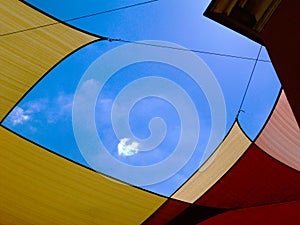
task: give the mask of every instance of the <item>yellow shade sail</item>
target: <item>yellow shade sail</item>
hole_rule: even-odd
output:
[[[37,146],[10,132],[2,127],[0,127],[0,145],[1,149],[0,154],[0,224],[7,224],[102,224],[139,224],[154,212],[165,200],[164,198],[113,180],[64,159]]]
[[[19,1],[9,1],[1,0],[0,13],[0,69],[0,121],[30,88],[47,72],[56,64],[60,62],[66,56],[80,47],[100,38],[86,34],[54,20],[24,4]],[[41,26],[45,27],[37,28]]]
[[[139,224],[155,211],[166,199],[156,195],[113,180],[58,156],[18,136],[2,127],[0,129],[0,224],[89,224]],[[63,59],[79,48],[101,38],[87,34],[57,21],[39,12],[19,1],[9,1],[1,0],[0,13],[0,68],[0,120],[2,120],[5,116],[26,93],[50,70]]]

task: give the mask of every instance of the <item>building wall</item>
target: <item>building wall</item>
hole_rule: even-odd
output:
[[[300,7],[300,0],[283,0],[263,29],[261,34],[273,64],[281,82],[293,111],[297,119],[298,125],[300,124],[300,48],[300,21],[299,17]]]

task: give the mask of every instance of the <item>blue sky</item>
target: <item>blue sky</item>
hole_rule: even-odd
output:
[[[212,111],[213,99],[204,84],[200,88],[192,77],[179,66],[161,62],[165,55],[165,61],[178,56],[182,65],[189,65],[192,52],[151,47],[153,53],[163,57],[152,56],[157,60],[137,62],[124,66],[110,77],[105,84],[101,84],[102,75],[123,62],[124,58],[134,58],[126,49],[124,43],[101,41],[89,45],[77,51],[54,68],[18,105],[4,121],[3,125],[25,137],[47,148],[88,167],[95,167],[101,172],[154,192],[169,196],[193,173],[211,152],[204,152],[209,142],[214,118],[223,113]],[[99,35],[133,41],[154,40],[166,45],[171,42],[184,48],[252,58],[256,59],[260,45],[206,18],[202,14],[210,1],[192,0],[185,1],[167,0],[161,0],[151,3],[69,22],[74,26]],[[197,65],[203,62],[212,73],[223,97],[226,114],[224,133],[220,132],[224,136],[233,123],[236,116],[255,62],[251,60],[196,53],[200,60]],[[280,84],[271,63],[258,60],[242,109],[239,120],[249,138],[254,139],[262,127],[272,108],[279,92]],[[110,158],[116,160],[110,165],[105,164],[105,156],[98,154],[97,148],[92,155],[83,153],[75,139],[79,135],[83,141],[90,140],[81,133],[74,135],[74,100],[85,84],[90,85],[87,90],[92,94],[94,89],[98,93],[91,121],[94,121],[97,134]],[[87,15],[141,2],[137,1],[75,1],[48,1],[30,0],[28,2],[61,20]],[[196,119],[187,119],[188,129],[183,131],[180,112],[180,107],[188,109],[182,112],[192,112],[191,107],[196,109]],[[134,90],[133,96],[147,96],[128,109],[130,95],[120,93],[127,86]],[[180,138],[185,135],[195,142],[195,149],[190,152],[192,141],[187,141],[180,150],[174,153]],[[115,126],[122,127],[128,123],[134,136],[125,133],[115,134]],[[166,83],[169,87],[164,86],[166,80],[170,80],[185,90],[182,95],[170,91],[173,83]],[[269,60],[267,51],[263,47],[259,60]],[[148,46],[141,46],[133,52],[139,51],[146,54]],[[160,87],[158,90],[144,94],[148,87]],[[92,140],[84,144],[90,149],[96,148]],[[194,104],[189,104],[182,96],[185,92]],[[217,146],[222,139],[219,137],[212,141],[212,146]],[[121,53],[118,57],[111,57],[111,50]],[[111,121],[112,111],[116,118],[114,126]],[[199,73],[200,77],[210,77],[209,73]],[[176,104],[168,102],[174,95]],[[160,181],[156,180],[158,174],[162,174]],[[156,166],[158,170],[146,170]],[[145,177],[154,180],[150,184]],[[106,59],[111,59],[100,68]],[[148,127],[151,119],[153,127]],[[199,135],[197,128],[197,120],[199,124]],[[149,137],[153,139],[142,142]],[[145,83],[141,83],[144,79],[148,79]],[[94,106],[87,103],[86,107]],[[128,121],[123,121],[128,115]],[[115,102],[116,97],[121,100]]]

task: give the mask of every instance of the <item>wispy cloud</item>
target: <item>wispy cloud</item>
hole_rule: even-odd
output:
[[[21,124],[22,124],[27,121],[31,119],[31,116],[22,108],[17,106],[14,110],[10,113],[9,120],[13,126],[15,126]]]
[[[89,79],[89,80],[84,81],[81,88],[84,95],[83,97],[88,98],[89,98],[95,94],[93,93],[98,93],[100,85],[100,84],[97,80],[93,79]]]
[[[41,99],[31,102],[26,102],[28,103],[24,104],[23,108],[27,110],[25,111],[29,114],[33,114],[41,111],[45,109],[46,105],[47,105],[48,99]]]
[[[52,99],[47,106],[47,109],[45,113],[46,115],[47,121],[50,125],[51,124],[58,122],[60,120],[64,120],[70,118],[71,118],[72,113],[73,95],[74,94],[66,94],[62,92],[58,94],[59,95]]]
[[[31,131],[36,131],[37,124],[46,123],[53,124],[61,120],[66,120],[71,118],[72,114],[73,94],[66,94],[62,92],[57,95],[50,98],[41,98],[30,101],[24,102],[20,105],[15,107],[13,111],[8,115],[7,121],[13,126],[21,125],[25,125],[26,123],[30,122],[30,127],[29,127]]]
[[[118,152],[119,156],[131,156],[137,154],[139,151],[138,146],[139,148],[139,143],[132,141],[128,138],[122,138],[119,143],[118,146]]]

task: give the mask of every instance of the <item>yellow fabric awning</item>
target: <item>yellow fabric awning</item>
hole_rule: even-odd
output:
[[[0,158],[0,224],[7,224],[88,224],[139,224],[154,212],[166,199],[158,196],[128,185],[113,181],[95,172],[77,165],[43,149],[0,127],[0,141],[1,145]]]
[[[0,224],[119,224],[139,224],[155,211],[166,199],[156,195],[125,184],[117,182],[91,170],[85,168],[52,153],[18,136],[0,126]],[[39,12],[19,1],[9,1],[1,0],[0,13],[0,40],[0,120],[2,120],[21,98],[53,67],[70,54],[85,45],[102,38],[87,34],[57,21]]]
[[[0,119],[2,119],[23,95],[48,71],[56,64],[60,62],[66,56],[80,47],[100,38],[86,34],[56,21],[40,13],[26,5],[18,1],[9,1],[1,0],[1,4],[0,11],[1,15],[0,20],[0,39],[0,90]]]

